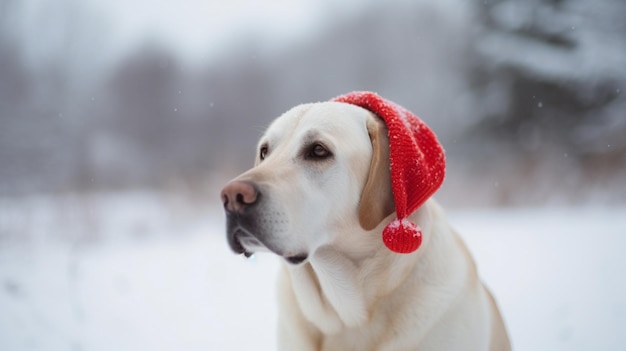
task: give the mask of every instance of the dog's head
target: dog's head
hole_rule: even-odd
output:
[[[368,245],[362,236],[375,228],[395,210],[390,182],[388,140],[386,127],[382,121],[368,110],[353,105],[336,102],[323,102],[297,106],[276,119],[259,141],[254,167],[231,181],[224,188],[221,194],[227,218],[227,238],[232,251],[248,255],[258,251],[271,251],[293,264],[302,263],[322,245]],[[380,237],[372,235],[373,242],[380,242]]]

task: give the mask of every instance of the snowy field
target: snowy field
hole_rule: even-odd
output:
[[[249,260],[231,254],[225,241],[221,209],[217,206],[187,203],[179,198],[140,192],[127,194],[0,199],[0,350],[274,350],[275,300],[273,290],[278,260],[266,253]],[[626,273],[626,208],[604,208],[586,207],[491,210],[459,210],[449,213],[450,221],[463,235],[478,263],[480,273],[498,300],[516,350],[626,350]]]

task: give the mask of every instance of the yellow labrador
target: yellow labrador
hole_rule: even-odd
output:
[[[406,255],[394,253],[385,247],[381,239],[381,229],[395,217],[389,170],[387,129],[376,115],[360,107],[339,102],[323,102],[297,106],[274,121],[259,142],[255,167],[229,182],[221,193],[227,216],[227,235],[230,247],[237,253],[248,255],[258,251],[270,251],[285,259],[278,283],[279,305],[278,345],[280,350],[298,351],[315,350],[378,350],[382,351],[417,350],[509,350],[510,346],[505,326],[492,296],[479,280],[473,260],[464,244],[447,223],[440,206],[432,198],[408,218],[422,227],[423,243],[417,252]]]

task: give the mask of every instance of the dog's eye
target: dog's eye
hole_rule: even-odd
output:
[[[264,145],[260,148],[259,155],[260,160],[264,160],[266,158],[268,151],[268,147]]]
[[[323,159],[327,158],[331,156],[331,153],[322,145],[317,143],[317,144],[312,145],[307,155],[307,158],[314,159]]]

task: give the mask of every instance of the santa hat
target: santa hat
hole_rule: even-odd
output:
[[[399,253],[410,253],[416,250],[420,246],[422,239],[421,229],[414,223],[408,221],[407,217],[420,207],[443,183],[445,172],[445,156],[444,151],[433,132],[423,121],[406,109],[371,92],[353,92],[335,98],[333,101],[347,103],[359,106],[372,112],[382,118],[387,127],[389,136],[390,168],[391,180],[397,218],[388,224],[383,231],[383,241],[390,250]]]

